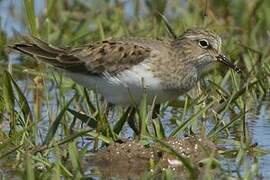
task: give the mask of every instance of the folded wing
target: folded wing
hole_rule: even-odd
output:
[[[35,37],[31,37],[26,41],[22,43],[17,43],[10,47],[23,53],[31,56],[39,60],[50,64],[56,67],[72,72],[76,72],[88,74],[94,74],[99,75],[105,73],[116,74],[124,70],[128,69],[137,64],[143,61],[148,58],[153,50],[157,51],[161,51],[166,48],[162,46],[161,41],[157,40],[146,41],[145,43],[143,39],[127,39],[111,40],[93,43],[75,48],[61,48],[53,46]]]

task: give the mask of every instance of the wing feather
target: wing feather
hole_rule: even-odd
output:
[[[94,43],[75,48],[61,48],[53,46],[35,37],[31,37],[26,41],[22,43],[17,43],[10,47],[23,53],[31,56],[48,63],[54,66],[73,72],[78,72],[88,74],[95,74],[99,75],[105,73],[116,74],[124,70],[128,69],[137,64],[147,59],[151,56],[151,51],[162,51],[166,49],[165,45],[167,44],[158,40],[147,40],[130,38],[128,39],[111,40],[99,42]]]

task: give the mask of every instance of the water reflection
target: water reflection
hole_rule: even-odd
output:
[[[270,150],[270,94],[267,95],[257,107],[257,113],[253,114],[252,115],[248,117],[248,125],[250,133],[251,137],[252,135],[253,142],[257,142],[259,146],[260,147],[267,150]],[[261,157],[260,158],[260,171],[263,177],[268,178],[270,178],[270,170],[269,172],[270,164],[270,154],[267,154]]]

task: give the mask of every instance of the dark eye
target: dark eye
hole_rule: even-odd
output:
[[[209,42],[205,39],[201,39],[199,42],[200,47],[204,48],[208,48],[209,46]]]

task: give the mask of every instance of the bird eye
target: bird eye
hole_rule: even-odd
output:
[[[204,48],[208,48],[209,46],[209,42],[205,39],[203,39],[199,41],[199,43],[200,47]]]

